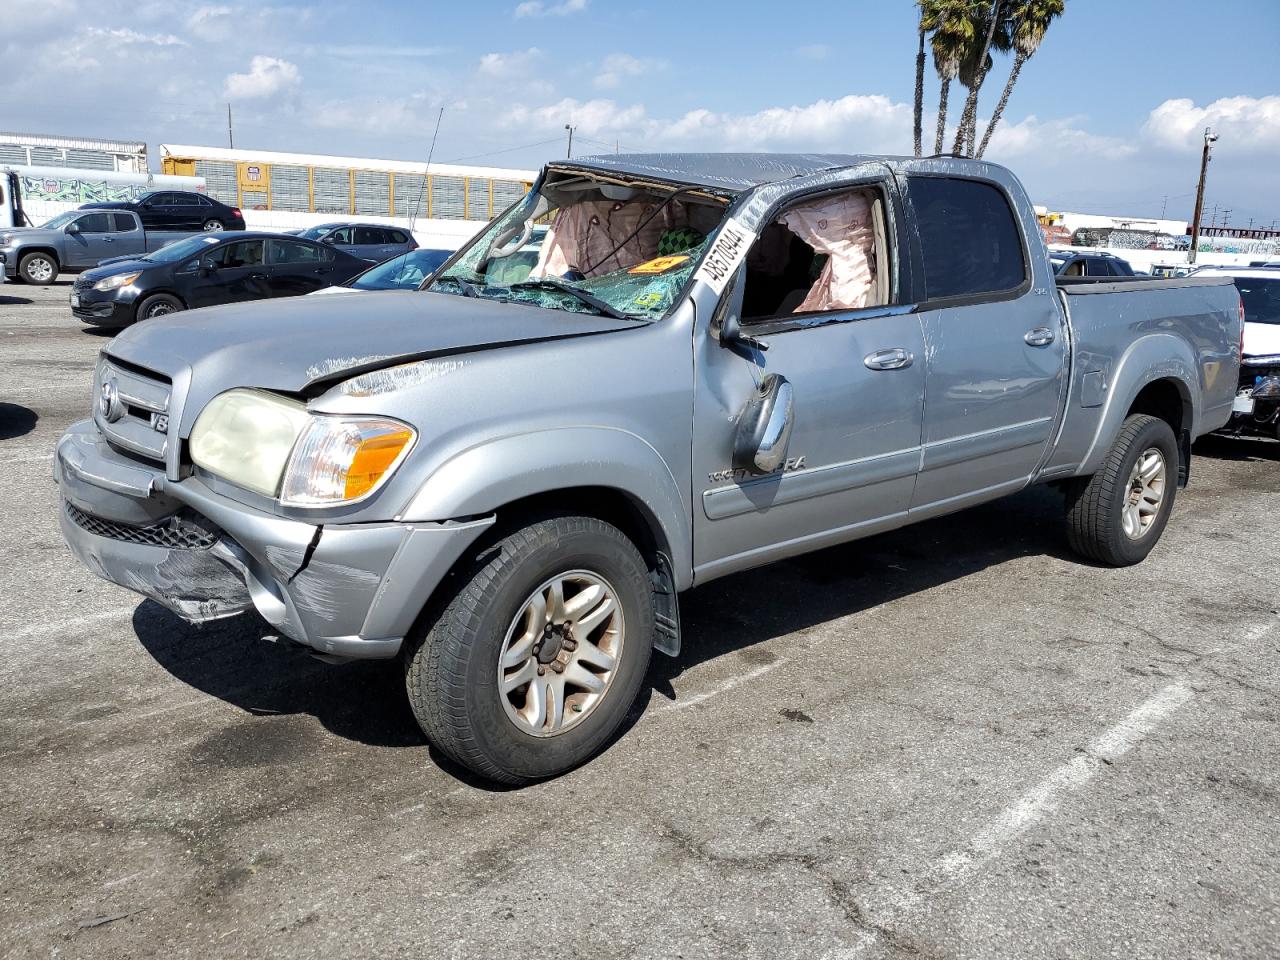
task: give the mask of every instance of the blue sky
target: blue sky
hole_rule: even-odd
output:
[[[440,105],[445,107],[435,159],[531,167],[564,152],[564,123],[577,124],[575,153],[622,149],[737,149],[908,152],[916,32],[914,6],[906,0],[794,4],[653,0],[514,0],[499,2],[189,2],[142,0],[7,0],[0,60],[7,65],[5,127],[23,131],[225,146],[225,102],[232,100],[237,146],[424,160]],[[1274,171],[1280,148],[1280,2],[1276,0],[1068,0],[1066,14],[1025,69],[987,155],[1019,173],[1037,201],[1058,209],[1150,215],[1190,216],[1202,128],[1211,122],[1221,133],[1209,182],[1208,203],[1232,209],[1232,225],[1280,219],[1280,191]],[[1009,63],[999,61],[983,92],[982,117],[998,97]],[[926,126],[931,129],[938,85],[929,73]]]

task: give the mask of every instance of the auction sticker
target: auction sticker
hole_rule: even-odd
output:
[[[695,279],[701,280],[713,289],[717,294],[721,294],[734,272],[745,257],[754,237],[753,232],[737,219],[730,219],[723,225],[709,251],[695,275]]]
[[[632,274],[642,275],[663,273],[689,261],[688,255],[670,255],[651,259],[631,268],[628,272]]]

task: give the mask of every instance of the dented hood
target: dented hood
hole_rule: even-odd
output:
[[[255,387],[287,392],[307,392],[360,373],[412,360],[525,343],[605,333],[635,327],[637,322],[513,303],[415,291],[380,291],[336,297],[302,297],[222,306],[172,314],[129,327],[104,349],[109,356],[164,374],[173,380],[178,393],[189,383],[183,405],[182,432],[189,430],[191,420],[215,394],[237,387]]]

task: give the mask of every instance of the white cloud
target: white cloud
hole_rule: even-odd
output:
[[[480,59],[478,69],[481,74],[491,77],[507,78],[527,75],[533,66],[542,56],[542,51],[534,46],[526,50],[503,53],[496,52],[484,54]]]
[[[564,16],[585,11],[590,0],[563,0],[559,3],[549,3],[542,0],[527,0],[517,5],[515,9],[515,18],[554,16]]]
[[[662,141],[692,145],[702,144],[711,149],[825,149],[854,152],[900,151],[909,140],[911,112],[910,105],[893,102],[883,95],[850,95],[834,100],[820,100],[806,105],[770,108],[747,114],[727,114],[697,109],[664,126],[658,135]]]
[[[540,132],[559,130],[567,123],[582,128],[583,135],[602,134],[628,134],[634,136],[647,136],[655,130],[655,124],[648,117],[643,105],[621,106],[609,99],[596,99],[583,102],[568,97],[556,103],[534,108],[517,105],[499,118],[499,125],[509,128],[524,128]]]
[[[637,77],[664,67],[664,63],[658,60],[638,58],[625,53],[613,53],[605,57],[600,63],[599,70],[594,82],[597,87],[603,89],[612,89],[618,86],[624,79]]]
[[[1240,96],[1219,99],[1200,108],[1190,98],[1168,99],[1151,111],[1142,133],[1157,146],[1182,151],[1198,151],[1202,148],[1204,127],[1211,127],[1220,137],[1217,152],[1231,151],[1242,153],[1273,151],[1280,146],[1280,96],[1272,95],[1259,98]]]
[[[1082,157],[1110,160],[1124,159],[1139,152],[1139,147],[1131,140],[1089,133],[1079,125],[1083,118],[1075,117],[1041,121],[1033,114],[1018,123],[1003,121],[996,128],[984,157],[999,162],[1022,158],[1034,158],[1035,162],[1052,164],[1061,163],[1078,164]],[[979,125],[979,140],[986,128],[984,123]]]
[[[224,95],[229,100],[243,100],[270,96],[297,86],[301,79],[297,66],[291,62],[273,57],[258,55],[252,58],[248,73],[231,73],[225,78]]]

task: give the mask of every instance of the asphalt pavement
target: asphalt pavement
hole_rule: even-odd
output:
[[[50,288],[0,285],[0,914],[0,955],[18,957],[766,958],[1261,957],[1280,955],[1280,570],[1280,444],[1212,438],[1202,442],[1162,543],[1143,565],[1116,571],[1077,561],[1064,545],[1059,494],[1040,488],[964,513],[715,582],[682,596],[685,651],[677,662],[659,656],[623,734],[595,761],[548,784],[503,791],[478,782],[430,750],[409,713],[396,663],[329,665],[262,639],[248,618],[199,629],[92,575],[72,559],[59,536],[50,452],[62,430],[88,412],[93,359],[109,338],[71,318],[66,277]]]

